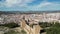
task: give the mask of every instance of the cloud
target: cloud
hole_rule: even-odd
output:
[[[31,6],[30,9],[31,10],[36,11],[40,11],[43,10],[41,11],[50,10],[60,10],[60,6],[59,8],[60,4],[58,3],[53,2],[49,2],[46,0],[44,1],[39,4],[35,6]]]
[[[37,5],[29,7],[31,10],[39,10],[43,7],[49,6],[50,5],[54,3],[48,2],[46,1],[48,0],[44,0],[44,1],[40,3]]]
[[[44,0],[42,2],[39,2],[39,4],[34,5],[30,6],[28,5],[29,3],[33,3],[34,4],[33,1],[36,1],[36,0],[6,0],[4,3],[0,3],[0,8],[3,7],[2,10],[4,9],[4,10],[12,10],[13,11],[14,10],[15,11],[16,10],[17,11],[17,10],[20,10],[23,11],[24,10],[24,11],[29,11],[32,10],[32,11],[40,11],[40,10],[59,10],[60,9],[60,2],[57,3],[57,2],[48,2],[48,0]],[[37,1],[38,2],[38,1]],[[7,9],[6,9],[7,8]],[[0,10],[1,10],[1,9]]]
[[[35,0],[6,0],[4,4],[6,4],[4,5],[9,7],[16,6],[24,6],[28,4],[26,3],[30,3],[34,1]]]
[[[48,2],[44,2],[38,5],[36,6],[40,8],[41,7],[43,7],[51,4],[53,3]]]

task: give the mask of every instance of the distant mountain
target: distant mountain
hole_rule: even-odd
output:
[[[37,14],[48,13],[60,13],[60,11],[0,11],[0,14]]]

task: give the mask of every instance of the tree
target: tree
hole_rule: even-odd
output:
[[[0,24],[0,26],[3,26],[11,28],[19,27],[20,25],[17,24],[13,22],[6,24]]]
[[[42,28],[51,27],[53,24],[46,22],[39,22],[39,24]]]
[[[60,23],[56,23],[52,26],[51,27],[49,30],[48,28],[46,32],[48,33],[46,34],[60,34]]]

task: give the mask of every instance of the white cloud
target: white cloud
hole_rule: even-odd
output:
[[[6,0],[5,3],[6,6],[11,7],[14,5],[19,6],[24,6],[28,4],[26,3],[30,3],[34,1],[35,0]]]
[[[40,4],[36,7],[43,7],[51,4],[53,3],[47,2],[45,2]]]
[[[45,0],[44,1],[37,5],[29,7],[31,11],[32,10],[34,11],[43,10],[59,10],[59,8],[60,4],[52,2],[47,2],[49,1]]]
[[[33,7],[39,8],[49,5],[54,4],[50,2],[49,2],[46,0],[43,1],[39,4],[36,6]]]
[[[50,2],[47,2],[47,0],[44,0],[44,1],[37,5],[29,7],[31,10],[36,9],[34,10],[39,10],[43,7],[44,7],[54,4]]]
[[[23,7],[31,8],[30,6],[27,6],[27,4],[32,2],[36,0],[6,0],[4,4],[4,5],[8,7],[12,7],[16,6]],[[32,8],[38,8],[39,8],[52,4],[51,2],[47,2],[47,0],[44,0],[44,1],[39,4],[40,5],[32,6]]]
[[[14,9],[15,10],[19,10],[17,9],[22,10],[31,10],[35,11],[42,10],[56,10],[57,9],[58,11],[60,4],[59,3],[53,2],[49,2],[46,0],[45,0],[41,2],[39,3],[41,4],[30,6],[28,6],[28,3],[31,3],[36,0],[6,0],[4,3],[0,4],[0,8],[2,5],[2,8],[4,4],[8,9],[9,7],[9,10],[11,10],[10,8],[12,8],[12,10]],[[15,6],[15,7],[14,8],[14,6]]]

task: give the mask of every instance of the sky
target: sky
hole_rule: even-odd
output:
[[[50,11],[60,10],[60,0],[0,0],[0,11],[45,11],[49,10]]]

